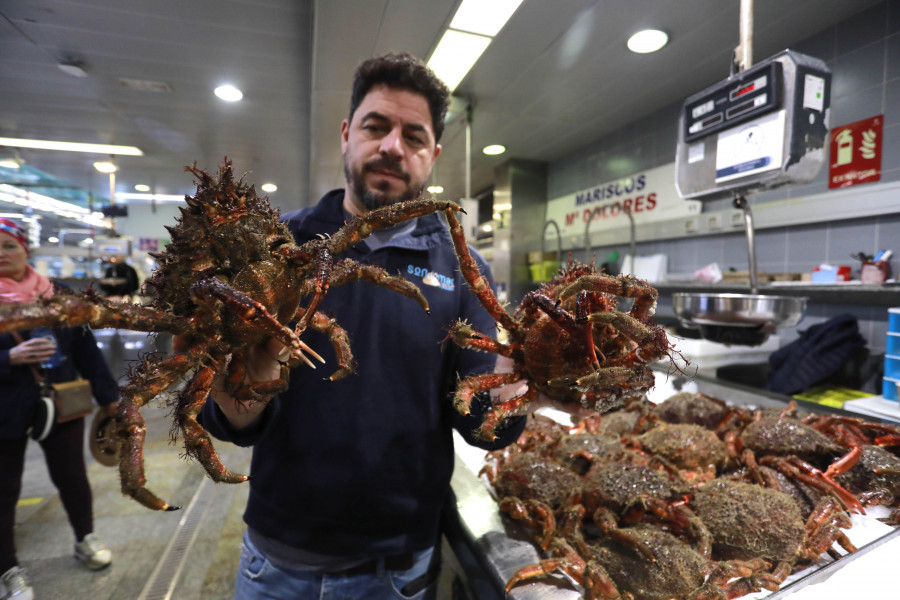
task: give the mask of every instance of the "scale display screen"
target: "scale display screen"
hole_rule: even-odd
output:
[[[741,123],[776,109],[781,105],[781,96],[782,64],[778,62],[771,62],[748,70],[712,89],[703,97],[686,106],[684,118],[684,141],[690,142]]]

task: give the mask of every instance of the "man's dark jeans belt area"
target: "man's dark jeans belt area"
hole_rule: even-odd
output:
[[[383,558],[384,568],[387,571],[405,571],[411,568],[414,564],[414,557],[412,553],[395,555]],[[373,559],[356,566],[343,570],[326,573],[329,575],[345,576],[371,574],[377,573],[378,569],[379,559]]]

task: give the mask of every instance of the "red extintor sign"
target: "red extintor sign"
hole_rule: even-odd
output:
[[[829,188],[838,188],[878,181],[881,177],[881,166],[883,122],[883,114],[832,129],[831,134],[829,170]]]

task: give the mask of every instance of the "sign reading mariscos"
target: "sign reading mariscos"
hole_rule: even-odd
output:
[[[588,221],[592,232],[630,226],[626,212],[630,212],[636,224],[655,222],[696,214],[701,211],[701,201],[681,199],[675,187],[675,163],[670,163],[659,167],[638,173],[622,179],[597,185],[593,187],[551,200],[547,204],[547,219],[554,219],[560,227],[562,236],[583,236]]]

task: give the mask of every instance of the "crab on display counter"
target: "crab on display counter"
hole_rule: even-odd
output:
[[[611,598],[699,600],[703,598],[818,598],[849,594],[887,592],[893,584],[890,565],[900,548],[900,423],[862,419],[859,415],[705,377],[673,375],[653,367],[656,383],[645,403],[576,421],[567,414],[543,408],[533,415],[516,445],[487,454],[458,440],[453,486],[457,511],[446,536],[462,562],[477,597],[522,600]]]

